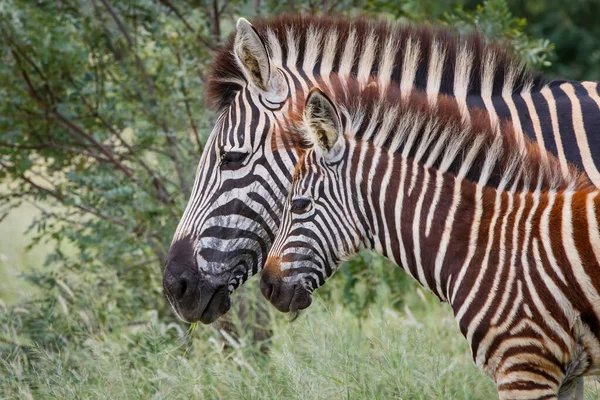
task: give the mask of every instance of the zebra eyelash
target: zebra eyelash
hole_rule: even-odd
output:
[[[221,155],[219,166],[223,167],[224,166],[238,166],[244,163],[250,153],[245,152],[229,151],[230,152],[225,152]]]

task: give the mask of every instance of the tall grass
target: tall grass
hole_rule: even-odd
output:
[[[447,307],[437,307],[434,313],[417,313],[419,323],[405,314],[377,307],[361,321],[340,304],[327,305],[319,300],[292,324],[284,316],[273,316],[273,333],[266,352],[262,352],[258,343],[222,335],[212,327],[201,327],[192,337],[182,338],[177,346],[165,340],[169,335],[178,334],[178,327],[155,324],[136,332],[96,335],[89,338],[84,349],[61,353],[40,353],[35,373],[22,377],[18,363],[3,366],[3,388],[0,394],[6,397],[73,398],[185,398],[310,399],[422,398],[437,399],[464,398],[485,399],[494,397],[494,387],[490,380],[479,373],[471,360],[467,347]]]
[[[496,397],[494,384],[479,372],[471,360],[465,341],[459,333],[448,307],[437,306],[431,311],[432,304],[425,304],[423,310],[412,313],[418,322],[406,314],[378,307],[361,321],[340,304],[327,305],[318,300],[292,324],[284,317],[276,316],[268,352],[261,352],[259,345],[242,339],[223,338],[214,327],[202,327],[191,337],[182,338],[178,345],[166,344],[165,337],[179,331],[175,326],[152,325],[138,332],[113,336],[109,334],[90,337],[85,348],[75,353],[39,354],[40,362],[34,374],[20,377],[18,365],[3,365],[0,395],[7,398],[33,398],[54,399],[77,398],[106,399],[335,399],[491,399]],[[598,398],[597,390],[588,386],[586,399]]]

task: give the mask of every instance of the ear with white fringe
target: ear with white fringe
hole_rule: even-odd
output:
[[[343,137],[342,126],[337,108],[327,95],[317,88],[313,88],[309,93],[306,100],[304,112],[304,118],[309,131],[307,139],[313,143],[319,154],[326,158],[327,161],[332,162],[336,160],[341,152],[343,145]]]
[[[251,82],[256,89],[261,92],[273,103],[281,103],[287,98],[288,90],[287,83],[279,71],[273,64],[269,56],[265,43],[250,23],[250,22],[243,18],[239,18],[237,22],[236,33],[234,43],[234,53],[237,61],[249,82]]]

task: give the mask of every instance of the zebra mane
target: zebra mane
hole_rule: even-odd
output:
[[[478,109],[471,110],[469,120],[465,120],[455,99],[448,96],[439,96],[432,103],[424,92],[415,90],[403,96],[400,88],[391,85],[384,89],[375,78],[366,85],[355,79],[343,79],[333,75],[332,88],[323,90],[333,101],[338,109],[346,137],[369,143],[385,151],[399,153],[430,168],[491,187],[520,190],[558,190],[567,189],[578,190],[592,186],[586,176],[571,166],[568,179],[563,174],[558,159],[549,152],[542,152],[537,144],[525,136],[516,134],[510,121],[502,121],[493,126],[487,113]],[[306,136],[307,125],[303,115],[304,99],[298,98],[298,106],[291,109],[281,135],[281,140],[293,146],[301,152],[312,147]]]
[[[385,83],[391,81],[422,90],[430,90],[452,96],[489,95],[526,90],[538,90],[548,82],[539,74],[528,70],[521,61],[496,44],[488,44],[481,33],[473,32],[463,35],[442,26],[400,24],[365,18],[352,19],[310,16],[284,16],[255,20],[252,25],[264,41],[275,64],[284,68],[298,70],[304,77],[308,73],[319,76],[324,55],[331,64],[331,71],[323,71],[327,74],[342,71],[365,80],[372,75],[376,75]],[[207,100],[212,109],[220,109],[228,105],[237,92],[245,86],[245,78],[233,54],[234,31],[223,47],[214,56],[207,82]],[[429,70],[434,69],[442,76],[439,82],[426,82]],[[306,64],[311,70],[305,72]]]

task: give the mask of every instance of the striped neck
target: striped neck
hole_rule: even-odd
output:
[[[537,184],[526,184],[522,190],[517,190],[515,184],[489,187],[429,168],[410,159],[360,143],[350,142],[342,168],[357,179],[346,179],[343,183],[348,194],[356,184],[354,216],[362,236],[360,241],[365,248],[372,249],[392,260],[442,300],[450,303],[461,331],[469,342],[475,362],[491,376],[504,371],[498,363],[510,349],[500,347],[505,337],[511,338],[520,337],[555,354],[567,354],[567,359],[582,354],[581,371],[586,371],[600,361],[600,191],[593,187],[579,188],[543,189]],[[554,364],[558,358],[554,355],[548,357]],[[365,161],[361,163],[352,162],[358,158]]]
[[[514,268],[521,277],[525,268],[539,268],[539,252],[552,252],[548,259],[556,277],[564,282],[573,269],[599,264],[596,255],[600,256],[600,237],[598,233],[597,211],[600,204],[598,192],[591,189],[572,190],[536,189],[536,182],[526,182],[522,188],[516,189],[518,181],[500,183],[498,187],[490,187],[427,167],[397,153],[390,153],[361,142],[350,142],[347,161],[353,164],[344,167],[354,179],[345,180],[346,186],[356,185],[357,202],[355,210],[363,245],[384,255],[402,267],[425,287],[433,291],[440,299],[450,302],[455,309],[466,301],[464,293],[470,293],[472,285],[482,285],[476,271],[503,260],[507,267]],[[554,262],[555,258],[569,262]]]

